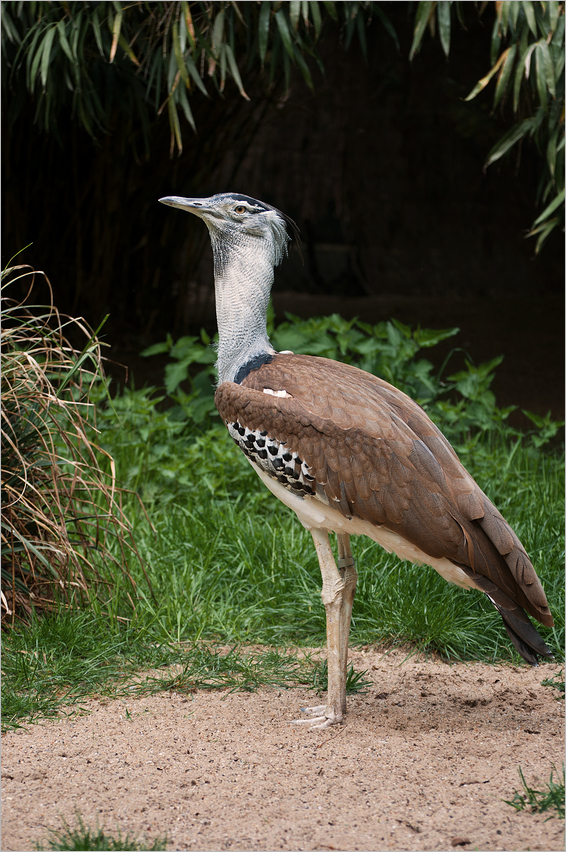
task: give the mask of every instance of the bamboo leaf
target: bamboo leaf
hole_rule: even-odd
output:
[[[322,27],[322,22],[318,0],[310,0],[310,9],[315,32],[315,37],[318,38]]]
[[[551,215],[560,205],[564,203],[565,197],[565,191],[563,188],[560,193],[556,196],[552,202],[548,205],[534,222],[532,227],[535,227],[541,223]]]
[[[288,56],[294,59],[294,53],[292,41],[287,22],[283,9],[279,9],[275,14],[275,18],[282,41],[286,52]]]
[[[195,133],[197,132],[196,124],[194,118],[187,95],[186,86],[179,86],[178,92],[180,104],[186,119]]]
[[[497,4],[498,8],[499,25],[500,32],[505,36],[507,35],[508,27],[509,14],[511,3],[509,0],[505,0]]]
[[[508,132],[504,134],[492,148],[489,153],[485,164],[485,168],[497,161],[521,139],[533,131],[535,124],[534,118],[527,118],[510,128]]]
[[[547,147],[547,151],[546,158],[551,176],[554,178],[556,169],[556,161],[558,138],[560,132],[560,128],[558,125],[550,136]]]
[[[208,93],[204,83],[193,60],[191,56],[187,54],[184,58],[184,60],[191,78],[204,95],[208,97]]]
[[[451,2],[447,2],[445,1],[437,3],[437,17],[440,41],[444,53],[447,59],[449,58],[451,35]]]
[[[292,28],[297,32],[299,24],[301,12],[301,0],[292,0],[289,4],[289,17]]]
[[[119,39],[119,43],[125,53],[136,66],[140,68],[140,63],[137,58],[132,48],[128,42],[123,34],[121,32]]]
[[[212,49],[217,59],[219,58],[220,48],[223,42],[224,32],[224,28],[225,14],[223,9],[217,15],[214,22],[212,37]]]
[[[494,109],[498,105],[502,97],[505,95],[507,87],[513,68],[515,58],[517,51],[517,45],[513,44],[507,51],[507,55],[499,73],[494,96]]]
[[[295,48],[295,60],[298,66],[307,85],[311,91],[314,91],[314,86],[311,74],[307,64],[303,55],[300,48],[297,45]]]
[[[41,64],[41,80],[43,89],[45,93],[52,45],[56,30],[56,26],[52,26],[47,32],[43,44],[43,48]]]
[[[338,15],[336,7],[336,3],[331,0],[323,0],[324,5],[329,15],[334,22],[338,24]]]
[[[395,29],[393,25],[388,17],[379,5],[377,5],[373,8],[375,13],[381,22],[387,32],[393,40],[395,44],[397,50],[400,51],[400,45],[398,37]]]
[[[556,84],[554,72],[554,67],[548,44],[545,40],[540,40],[537,44],[537,78],[539,73],[539,58],[543,78],[546,90],[555,98],[556,96]]]
[[[485,88],[504,62],[509,51],[509,48],[503,52],[487,74],[477,82],[469,95],[463,100],[468,101],[475,97]]]
[[[112,26],[112,32],[113,36],[109,60],[110,64],[112,64],[114,60],[116,53],[120,34],[123,17],[123,12],[121,8],[117,13]]]
[[[422,0],[418,4],[417,11],[415,17],[415,23],[413,40],[409,55],[409,61],[413,61],[412,60],[419,48],[427,25],[437,3],[429,1],[425,2]]]
[[[175,141],[177,143],[178,153],[181,154],[183,149],[182,142],[181,130],[175,102],[172,91],[168,99],[168,107],[169,119],[171,130],[171,134],[170,157],[173,157]]]
[[[541,48],[541,43],[538,42],[534,53],[536,68],[536,83],[539,99],[542,106],[546,108],[548,100],[547,73],[547,65],[545,53]],[[547,49],[547,51],[549,46],[545,45]]]
[[[514,113],[517,113],[523,77],[525,73],[525,62],[524,58],[520,57],[516,65],[514,78],[513,95],[513,109]]]
[[[62,19],[58,21],[56,26],[59,38],[59,42],[63,51],[67,57],[71,62],[75,62],[75,58],[72,51],[67,37],[65,25]]]
[[[519,2],[511,2],[509,5],[509,19],[511,23],[513,30],[516,30],[520,11],[521,7]]]
[[[183,56],[183,52],[180,41],[179,30],[179,26],[177,21],[174,21],[172,28],[172,40],[176,62],[182,80],[186,85],[189,81],[189,75]]]
[[[104,57],[104,52],[102,40],[101,30],[99,18],[99,5],[94,11],[91,20],[92,27],[94,32],[96,42],[100,55]]]
[[[529,28],[534,36],[536,39],[538,35],[536,22],[536,18],[534,8],[534,4],[528,0],[523,0],[522,7],[525,13],[526,18]]]
[[[267,50],[271,13],[271,3],[267,0],[263,0],[260,10],[258,24],[258,41],[260,60],[263,66],[265,59]]]
[[[187,32],[192,52],[196,49],[195,31],[190,10],[190,4],[186,0],[182,0],[181,5],[181,9]]]
[[[249,101],[250,99],[244,89],[240,74],[232,49],[229,44],[224,45],[229,68],[232,75],[238,87],[238,89],[242,97]]]

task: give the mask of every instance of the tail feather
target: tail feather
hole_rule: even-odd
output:
[[[534,666],[538,666],[538,657],[553,658],[553,654],[538,633],[523,610],[518,606],[512,611],[505,609],[496,603],[488,594],[487,596],[501,616],[508,635],[520,655],[529,663]]]

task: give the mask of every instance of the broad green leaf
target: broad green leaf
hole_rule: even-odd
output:
[[[437,16],[439,35],[442,48],[446,57],[449,58],[451,34],[451,2],[442,1],[437,3]]]
[[[249,101],[250,99],[244,89],[239,71],[232,49],[229,44],[225,44],[225,51],[230,71],[238,87],[238,89],[242,97]]]
[[[508,132],[504,134],[492,148],[489,153],[486,160],[486,167],[497,161],[508,151],[522,138],[532,132],[535,125],[535,119],[531,117],[522,121],[510,128]]]
[[[46,86],[52,45],[56,30],[56,26],[52,26],[48,31],[43,43],[42,48],[41,75],[42,87],[45,92]]]
[[[267,50],[271,13],[271,3],[267,0],[263,0],[260,10],[258,24],[258,41],[260,60],[264,65]]]
[[[513,88],[513,110],[515,114],[517,113],[523,78],[525,71],[525,65],[524,58],[520,57],[516,63]]]
[[[287,56],[294,59],[294,53],[292,41],[287,22],[283,9],[279,9],[275,14],[275,18]]]
[[[417,11],[415,17],[415,23],[413,40],[409,55],[409,61],[412,60],[419,48],[427,25],[436,3],[429,0],[422,0],[418,4]]]

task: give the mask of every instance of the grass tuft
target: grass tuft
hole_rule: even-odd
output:
[[[86,604],[93,589],[105,584],[98,569],[101,562],[111,563],[134,592],[135,585],[126,565],[135,553],[135,546],[129,535],[129,525],[123,513],[113,464],[96,444],[90,418],[92,388],[103,381],[101,346],[96,336],[82,320],[61,316],[53,306],[36,306],[28,303],[36,275],[46,276],[25,266],[13,266],[2,273],[2,376],[1,380],[2,498],[1,606],[3,626],[14,626],[16,619],[27,619],[33,609],[57,609],[61,602]],[[7,289],[29,284],[28,292],[22,302],[5,295]],[[76,349],[68,340],[69,334],[84,341],[81,349]]]
[[[62,817],[63,828],[59,830],[51,830],[47,841],[48,845],[36,845],[35,850],[109,850],[109,852],[134,852],[141,850],[167,850],[167,838],[157,837],[150,846],[148,841],[135,840],[130,834],[123,835],[120,831],[110,834],[104,829],[98,826],[94,829],[87,826],[80,815],[77,815],[76,825],[73,827]]]
[[[548,782],[543,790],[536,790],[528,785],[520,767],[519,771],[523,792],[515,791],[512,800],[503,800],[517,811],[528,810],[532,813],[542,813],[551,811],[547,819],[555,817],[565,819],[565,788],[564,763],[562,769],[562,778],[554,781],[554,770],[552,771]]]

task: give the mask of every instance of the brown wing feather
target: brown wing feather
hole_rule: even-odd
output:
[[[482,578],[506,598],[523,607],[546,626],[553,623],[542,586],[519,539],[460,462],[446,439],[415,401],[387,383],[357,368],[326,359],[291,354],[275,356],[271,362],[250,373],[240,385],[225,383],[218,388],[215,399],[220,414],[227,423],[237,421],[251,429],[266,430],[270,437],[288,446],[308,463],[318,485],[345,515],[359,518],[394,530],[431,557],[445,557]],[[264,393],[264,389],[284,390],[290,397],[279,397]]]

